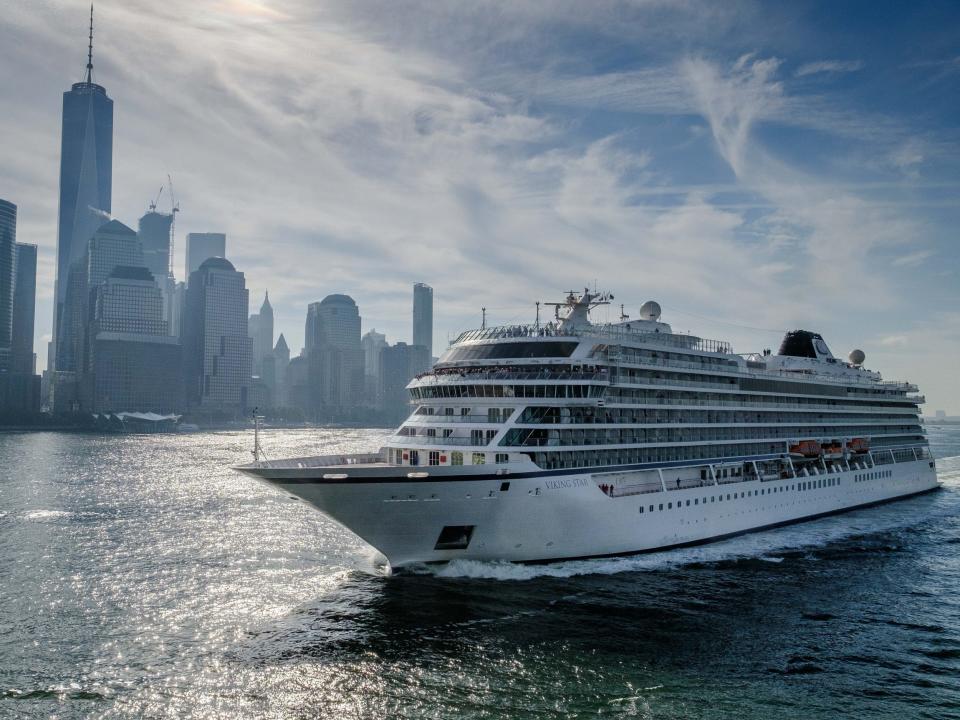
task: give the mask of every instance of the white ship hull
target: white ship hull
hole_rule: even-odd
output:
[[[814,476],[764,481],[752,480],[618,496],[606,495],[590,472],[529,477],[495,476],[484,479],[431,478],[418,481],[407,477],[336,480],[276,477],[290,473],[251,466],[240,468],[312,504],[329,517],[348,528],[385,555],[393,568],[459,559],[529,562],[631,554],[712,541],[733,535],[796,522],[923,493],[939,487],[933,462],[926,459]],[[450,527],[472,528],[466,548],[436,549],[443,530]]]

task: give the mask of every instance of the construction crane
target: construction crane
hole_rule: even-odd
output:
[[[171,217],[169,261],[169,266],[168,270],[172,278],[173,275],[173,260],[174,248],[176,215],[180,210],[179,203],[176,201],[171,177],[168,173],[168,182],[171,205]],[[159,201],[159,193],[158,198]]]
[[[149,211],[155,211],[163,191],[164,187],[162,184],[154,200],[148,204]]]

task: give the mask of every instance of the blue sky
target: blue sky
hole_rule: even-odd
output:
[[[356,298],[367,329],[386,331],[391,341],[410,339],[411,283],[425,280],[437,290],[436,345],[479,321],[483,305],[494,323],[531,320],[534,300],[554,300],[563,290],[597,282],[635,313],[645,299],[656,298],[675,329],[731,340],[739,352],[775,347],[784,328],[819,329],[839,356],[861,346],[871,368],[921,384],[933,408],[960,414],[960,195],[960,6],[955,2],[754,3],[651,0],[630,2],[318,2],[303,0],[98,2],[94,75],[115,100],[114,215],[133,227],[169,171],[182,206],[177,225],[177,273],[186,231],[227,231],[229,256],[247,275],[254,308],[267,290],[292,350],[301,347],[306,304],[338,291]],[[0,196],[20,205],[19,240],[40,245],[38,347],[43,365],[54,280],[60,94],[84,73],[86,7],[81,3],[13,1],[0,27],[0,78],[8,101],[1,116]]]

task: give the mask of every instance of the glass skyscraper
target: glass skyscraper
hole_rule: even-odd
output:
[[[413,321],[412,344],[427,347],[427,368],[431,362],[433,345],[433,288],[424,283],[415,283],[413,293]]]
[[[113,104],[104,87],[92,82],[92,18],[91,14],[91,53],[88,57],[86,80],[73,85],[63,96],[57,259],[53,329],[53,368],[59,371],[76,371],[79,359],[76,355],[77,345],[69,319],[74,314],[69,307],[70,274],[75,263],[82,261],[88,242],[95,232],[109,217],[111,210],[112,171]]]
[[[201,267],[204,261],[212,257],[226,257],[225,247],[226,243],[226,237],[224,233],[188,233],[186,238],[185,255],[186,259],[185,280],[189,283],[190,276]]]
[[[188,403],[214,409],[237,411],[246,407],[252,367],[252,341],[248,335],[249,292],[246,288],[244,274],[235,270],[234,266],[224,258],[214,257],[206,260],[191,274],[187,288],[184,322],[184,367]]]
[[[0,370],[7,370],[9,365],[13,333],[13,313],[15,274],[16,242],[16,221],[17,209],[15,204],[0,199]]]
[[[13,310],[12,359],[12,372],[33,375],[36,371],[34,346],[36,288],[37,258],[37,245],[16,243],[16,268]]]

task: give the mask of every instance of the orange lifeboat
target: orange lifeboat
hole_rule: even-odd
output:
[[[789,447],[789,452],[791,456],[797,459],[806,459],[815,458],[819,456],[821,452],[821,448],[820,443],[814,440],[802,440]]]
[[[822,447],[823,455],[826,460],[843,458],[843,445],[838,442],[833,442],[828,444],[824,444]]]
[[[851,452],[861,454],[869,452],[869,441],[864,438],[854,438],[848,442],[848,447]]]

